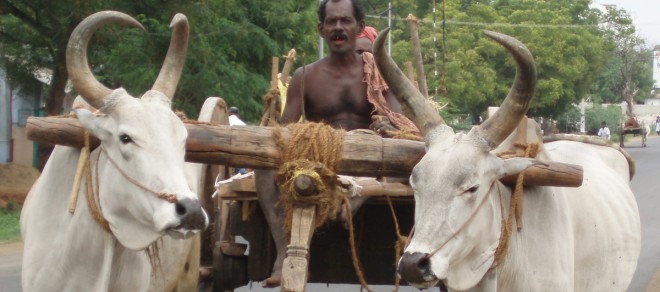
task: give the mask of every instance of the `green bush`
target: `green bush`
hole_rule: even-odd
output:
[[[13,210],[4,209],[0,208],[0,243],[16,241],[20,240],[20,223],[19,225],[20,217],[20,208],[16,208]]]
[[[576,107],[571,107],[557,119],[557,126],[560,132],[565,133],[575,133],[580,131],[580,116],[581,118],[580,110]]]
[[[620,125],[624,120],[624,115],[620,107],[617,105],[608,106],[594,105],[594,107],[586,110],[585,113],[585,128],[588,135],[597,135],[601,122],[605,121],[611,133],[611,137],[612,141],[618,141],[619,137],[618,132]]]

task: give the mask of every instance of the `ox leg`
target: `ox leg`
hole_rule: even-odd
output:
[[[284,217],[283,210],[277,206],[280,196],[275,182],[276,170],[255,170],[255,181],[257,194],[259,203],[272,234],[276,246],[277,256],[270,277],[265,280],[262,285],[265,287],[276,287],[280,285],[282,274],[282,265],[286,252],[286,233],[284,227]]]

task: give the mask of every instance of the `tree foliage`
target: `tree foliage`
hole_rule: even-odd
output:
[[[627,116],[633,117],[632,106],[636,101],[641,101],[649,97],[653,86],[652,69],[652,52],[644,48],[644,40],[637,35],[631,16],[625,10],[608,8],[602,17],[608,57],[600,77],[594,85],[594,94],[596,101],[614,103],[625,101],[627,105]]]
[[[239,106],[248,121],[256,122],[261,110],[262,98],[269,86],[271,57],[280,56],[293,47],[299,52],[296,66],[302,65],[304,54],[306,63],[312,63],[316,57],[318,40],[316,12],[318,1],[203,0],[81,1],[0,0],[0,38],[3,62],[14,80],[28,80],[36,68],[52,68],[55,75],[47,98],[49,113],[56,114],[64,91],[62,80],[66,80],[63,52],[71,30],[86,16],[94,12],[107,9],[119,10],[136,17],[147,29],[146,33],[131,29],[111,27],[99,31],[90,47],[90,62],[97,77],[110,87],[122,86],[136,95],[151,87],[164,58],[170,38],[169,22],[176,11],[184,13],[191,23],[191,36],[186,65],[177,92],[176,106],[194,118],[206,96],[221,96],[231,105]],[[393,28],[392,56],[400,65],[413,59],[410,36],[405,17],[410,13],[420,18],[419,31],[429,92],[437,100],[446,105],[442,115],[469,116],[474,124],[480,120],[488,106],[498,106],[508,91],[515,73],[515,64],[507,51],[480,33],[484,29],[501,32],[520,39],[532,52],[536,60],[538,76],[537,91],[531,104],[530,115],[557,118],[589,94],[597,101],[616,101],[619,90],[615,85],[626,79],[615,73],[626,64],[624,58],[614,58],[617,47],[610,29],[598,25],[602,22],[598,11],[589,8],[590,0],[450,0],[398,0],[392,2]],[[387,26],[388,0],[361,0],[367,16],[367,24],[381,30]],[[644,98],[650,90],[650,73],[643,62],[632,62],[630,88],[637,89],[636,98]],[[610,18],[620,22],[623,34],[629,33],[626,15],[621,13],[619,18]],[[646,56],[636,46],[629,56]]]
[[[135,17],[147,28],[146,34],[137,30],[114,27],[105,28],[96,34],[89,50],[90,64],[98,79],[111,88],[123,86],[133,94],[139,94],[150,88],[157,75],[168,47],[170,36],[169,23],[176,11],[186,14],[191,25],[191,35],[186,65],[176,93],[176,106],[194,117],[207,96],[221,96],[230,104],[243,108],[243,116],[249,120],[256,120],[260,113],[261,97],[267,90],[270,77],[271,57],[282,55],[292,47],[304,52],[315,52],[315,3],[289,0],[275,1],[248,0],[244,1],[215,0],[197,1],[103,1],[83,2],[70,0],[54,1],[22,0],[0,0],[0,41],[2,45],[2,60],[13,79],[27,87],[33,73],[39,68],[50,68],[54,70],[46,107],[47,114],[59,114],[67,78],[64,53],[70,33],[84,17],[100,10],[119,10]]]

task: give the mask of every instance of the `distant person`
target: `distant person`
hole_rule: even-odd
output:
[[[232,126],[246,126],[246,122],[245,124],[240,118],[240,113],[238,108],[233,106],[229,108],[229,125]]]
[[[657,116],[655,121],[656,125],[655,130],[657,135],[660,135],[660,116]]]
[[[359,54],[366,52],[373,53],[373,43],[376,38],[378,34],[376,29],[370,26],[365,26],[362,32],[357,36],[356,41],[356,46],[355,51]]]
[[[608,140],[610,140],[610,129],[606,126],[606,122],[604,121],[602,121],[600,125],[601,125],[601,127],[598,132],[598,136],[604,138]]]

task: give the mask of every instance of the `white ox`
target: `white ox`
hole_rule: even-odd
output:
[[[201,207],[196,194],[190,189],[198,187],[186,179],[184,168],[184,158],[187,133],[185,126],[171,109],[171,101],[181,74],[187,48],[188,34],[188,23],[184,15],[177,14],[172,21],[173,35],[165,62],[153,87],[139,99],[131,97],[122,89],[110,90],[95,79],[88,67],[86,49],[91,37],[96,30],[107,23],[117,23],[145,29],[130,16],[117,12],[108,11],[97,13],[85,19],[73,32],[67,48],[67,66],[70,77],[77,91],[92,106],[101,110],[99,117],[84,108],[75,111],[82,125],[101,140],[101,145],[91,152],[90,158],[93,192],[86,192],[84,182],[78,191],[79,197],[74,215],[68,212],[68,204],[81,149],[56,146],[40,177],[31,190],[21,215],[21,228],[24,244],[22,283],[24,291],[139,291],[171,289],[173,278],[180,274],[191,242],[171,240],[167,237],[162,238],[161,248],[181,254],[160,254],[163,269],[152,270],[152,263],[144,250],[166,234],[179,238],[186,237],[203,229],[208,225],[208,217]],[[98,206],[100,217],[95,220],[90,210]],[[109,232],[101,228],[106,222]],[[91,194],[91,200],[86,200],[86,194]],[[173,269],[172,264],[182,266]]]
[[[410,178],[415,194],[415,230],[398,266],[399,275],[417,288],[429,288],[441,281],[452,291],[625,291],[633,277],[640,251],[640,222],[637,205],[629,184],[631,176],[626,158],[614,148],[569,141],[547,143],[537,159],[583,165],[584,179],[580,188],[526,187],[524,193],[523,229],[516,231],[514,225],[506,257],[499,264],[493,263],[501,235],[502,218],[507,218],[512,191],[498,179],[519,172],[535,163],[526,158],[501,159],[492,153],[510,135],[526,112],[535,87],[536,73],[532,55],[523,44],[508,36],[492,32],[485,33],[507,48],[516,60],[517,72],[511,91],[496,114],[466,134],[454,132],[410,83],[382,50],[384,31],[374,45],[377,64],[383,76],[404,107],[404,111],[425,134],[426,154],[415,167]]]

